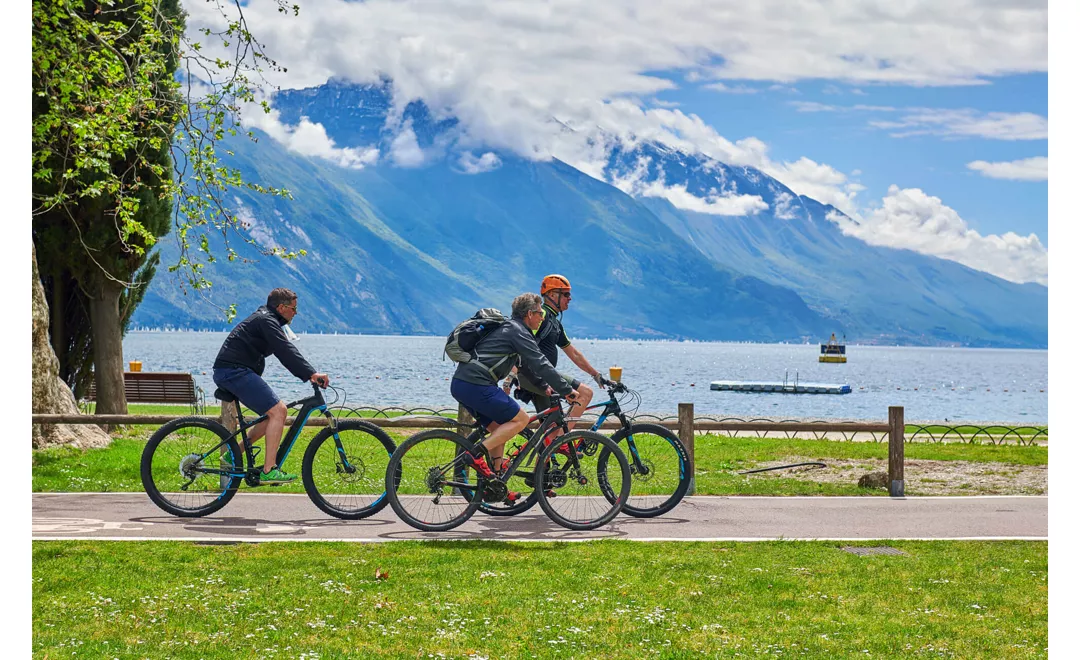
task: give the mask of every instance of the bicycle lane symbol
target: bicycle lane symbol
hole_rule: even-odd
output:
[[[84,518],[35,518],[32,522],[32,534],[75,534],[108,531],[136,531],[144,529],[144,525],[140,523],[123,522]]]

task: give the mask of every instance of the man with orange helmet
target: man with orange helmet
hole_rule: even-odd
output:
[[[542,279],[540,293],[544,303],[542,309],[544,317],[538,328],[533,331],[538,347],[553,367],[557,365],[559,348],[563,351],[574,364],[587,373],[601,386],[606,381],[578,349],[572,345],[566,334],[561,321],[561,314],[568,308],[571,298],[571,286],[568,278],[559,274],[550,274]],[[551,401],[546,389],[537,383],[544,383],[526,368],[520,368],[517,375],[521,388],[527,391],[538,412],[551,406]],[[593,390],[570,375],[560,372],[560,376],[572,387],[577,395],[568,413],[568,417],[579,417],[593,397]],[[504,383],[504,389],[509,389],[509,383]],[[569,427],[573,428],[574,424],[570,422]]]

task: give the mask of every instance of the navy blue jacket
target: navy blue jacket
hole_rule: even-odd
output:
[[[282,327],[287,322],[276,310],[272,310],[264,305],[242,321],[232,330],[220,349],[213,366],[214,368],[231,367],[246,367],[261,376],[265,367],[265,357],[272,354],[294,375],[304,381],[309,381],[315,371],[287,337]]]

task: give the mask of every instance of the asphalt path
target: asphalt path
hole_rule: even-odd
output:
[[[957,540],[1048,539],[1048,500],[1046,496],[924,497],[688,497],[668,515],[652,519],[636,519],[622,514],[607,526],[588,532],[575,532],[554,524],[538,507],[513,518],[493,518],[479,512],[461,526],[446,533],[424,533],[399,521],[390,507],[363,521],[342,521],[323,514],[304,495],[240,493],[220,512],[201,518],[178,518],[161,511],[143,493],[34,493],[31,536],[35,540],[78,539],[119,540],[183,540],[209,542],[320,541],[377,542],[430,539],[532,541],[582,540],[607,538],[645,541],[949,539]]]

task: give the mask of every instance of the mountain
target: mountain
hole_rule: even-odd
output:
[[[771,211],[745,216],[721,216],[678,209],[665,199],[647,196],[639,200],[696,249],[718,263],[772,283],[792,288],[814,309],[861,342],[920,344],[951,343],[975,346],[1046,346],[1048,329],[1048,288],[1037,284],[1016,284],[954,262],[906,250],[874,246],[844,234],[830,216],[841,211],[798,194],[753,167],[731,167],[700,155],[687,154],[661,145],[645,143],[630,151],[614,150],[605,174],[614,179],[630,177],[635,171],[641,179],[686,187],[687,191],[701,197],[720,192],[761,196]]]
[[[180,289],[165,272],[154,280],[133,320],[136,325],[222,329],[221,305],[234,301],[241,317],[263,301],[273,286],[288,286],[301,295],[297,330],[378,333],[443,334],[478,307],[495,306],[507,311],[514,294],[535,290],[542,275],[557,271],[572,279],[575,297],[565,321],[571,335],[771,341],[814,341],[834,331],[859,341],[1046,346],[1046,287],[1013,284],[953,263],[900,250],[873,247],[845,235],[826,216],[831,208],[794,194],[781,183],[752,168],[736,168],[649,142],[613,151],[606,175],[613,181],[631,175],[683,185],[699,197],[720,191],[760,195],[770,209],[750,216],[715,216],[678,209],[663,199],[631,195],[558,161],[537,162],[500,152],[493,170],[467,174],[454,150],[456,119],[434,116],[422,103],[410,103],[398,121],[411,130],[426,159],[419,167],[398,167],[387,161],[395,133],[384,128],[390,106],[387,86],[356,86],[333,81],[320,87],[278,93],[273,104],[284,122],[295,125],[303,116],[321,124],[339,147],[378,146],[384,155],[377,164],[359,170],[293,154],[270,138],[230,140],[228,163],[241,169],[246,180],[290,188],[293,201],[237,190],[234,201],[257,244],[308,249],[308,255],[292,262],[260,255],[257,246],[231,241],[248,263],[214,263],[207,268],[214,304]],[[161,245],[167,264],[178,256],[174,241],[166,238]]]

